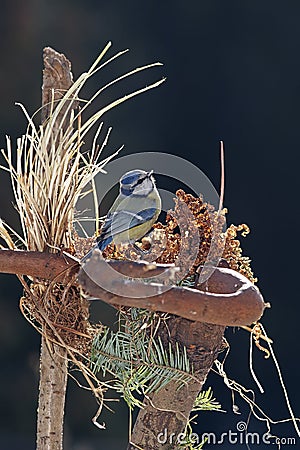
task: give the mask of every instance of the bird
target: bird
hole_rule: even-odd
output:
[[[108,213],[97,238],[97,244],[88,254],[84,259],[91,254],[94,249],[98,248],[102,253],[110,243],[118,244],[134,243],[146,235],[156,221],[161,211],[161,199],[155,183],[152,170],[148,172],[140,169],[136,169],[125,173],[120,179],[119,184],[119,194]]]

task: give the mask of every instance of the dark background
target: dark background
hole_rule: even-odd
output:
[[[299,329],[298,325],[299,295],[297,291],[299,239],[299,178],[300,26],[300,5],[298,1],[213,1],[109,1],[72,1],[16,0],[1,3],[0,78],[1,106],[0,111],[1,147],[5,146],[5,135],[20,136],[25,130],[26,122],[15,102],[22,102],[32,114],[40,105],[42,58],[42,48],[49,45],[62,52],[72,61],[75,78],[89,67],[109,39],[115,44],[111,53],[127,48],[132,51],[105,71],[91,89],[131,68],[159,60],[164,66],[122,84],[112,92],[125,94],[134,86],[140,87],[163,76],[169,77],[162,86],[121,106],[105,117],[105,124],[115,127],[108,152],[125,143],[124,155],[139,151],[161,151],[182,156],[200,167],[219,190],[219,140],[224,139],[226,150],[226,181],[225,206],[229,208],[228,223],[248,223],[252,232],[242,243],[245,252],[253,261],[253,267],[266,301],[272,302],[272,309],[266,312],[263,322],[274,342],[274,347],[296,415],[300,416],[298,380]],[[0,275],[1,310],[0,319],[0,448],[4,450],[31,450],[35,448],[35,419],[37,399],[39,337],[22,316],[17,306],[21,289],[15,277]],[[107,424],[107,432],[96,429],[91,422],[97,406],[91,395],[70,381],[66,409],[66,450],[125,449],[128,413],[124,405],[115,405],[115,414],[105,413],[103,419]],[[226,335],[233,349],[226,363],[228,376],[255,390],[257,403],[275,420],[287,418],[288,413],[273,362],[255,350],[254,365],[256,372],[266,391],[264,395],[259,394],[249,374],[248,351],[248,337],[245,331],[229,329]],[[231,393],[216,375],[211,375],[207,382],[228,414],[203,413],[198,420],[198,432],[215,431],[220,434],[229,430],[236,431],[237,421],[247,420],[249,409],[240,398],[236,398],[242,415],[231,413]],[[1,171],[0,184],[0,215],[16,226],[8,177]],[[297,436],[291,423],[271,429],[278,436]],[[109,307],[97,308],[96,319],[114,320]],[[249,431],[266,432],[266,426],[252,417]],[[113,94],[106,94],[96,106],[104,105]],[[246,448],[245,444],[223,445],[223,448]]]

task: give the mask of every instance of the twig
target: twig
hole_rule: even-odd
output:
[[[219,214],[223,207],[224,196],[225,188],[225,165],[224,150],[224,146],[223,141],[220,141],[220,161],[221,165],[220,192],[219,204],[218,213],[219,211]]]

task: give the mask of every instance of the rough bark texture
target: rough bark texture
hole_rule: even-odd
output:
[[[169,333],[165,328],[160,330],[160,336],[167,347],[169,340],[173,345],[177,342],[182,346],[186,346],[189,358],[194,367],[194,373],[198,380],[178,390],[178,385],[171,383],[145,400],[145,408],[140,410],[133,430],[131,442],[126,450],[140,449],[149,450],[157,450],[161,449],[168,450],[179,448],[175,441],[184,431],[196,398],[204,383],[214,361],[223,347],[223,336],[225,327],[217,325],[195,322],[177,317],[172,317],[167,321]]]
[[[37,433],[37,450],[61,450],[63,446],[63,423],[65,400],[67,381],[67,361],[65,349],[57,345],[53,345],[42,336],[40,363],[39,403],[38,408]]]
[[[56,102],[62,98],[73,83],[73,78],[71,70],[71,64],[64,54],[60,54],[50,47],[45,47],[43,53],[43,60],[44,64],[42,94],[42,111],[41,118],[43,123],[48,119],[55,109]],[[69,105],[67,102],[65,106],[61,111],[56,121],[59,127],[63,120],[68,124],[68,118],[64,116]]]
[[[67,351],[58,345],[47,345],[46,337],[42,337],[40,360],[40,375],[38,407],[37,428],[37,450],[62,450],[63,446],[63,430],[65,399],[67,383]],[[55,107],[55,102],[60,99],[72,83],[71,64],[64,55],[58,53],[47,46],[44,50],[43,58],[44,62],[42,97],[42,123],[46,120],[52,112]],[[63,111],[57,122],[61,124],[62,122],[64,111]]]

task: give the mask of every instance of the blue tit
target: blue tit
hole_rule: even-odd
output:
[[[102,251],[112,242],[116,244],[133,243],[145,236],[157,219],[161,211],[161,199],[155,184],[153,175],[153,171],[148,172],[136,169],[125,173],[120,180],[120,189],[119,194],[112,206],[102,226],[100,234],[97,239],[97,247]]]

